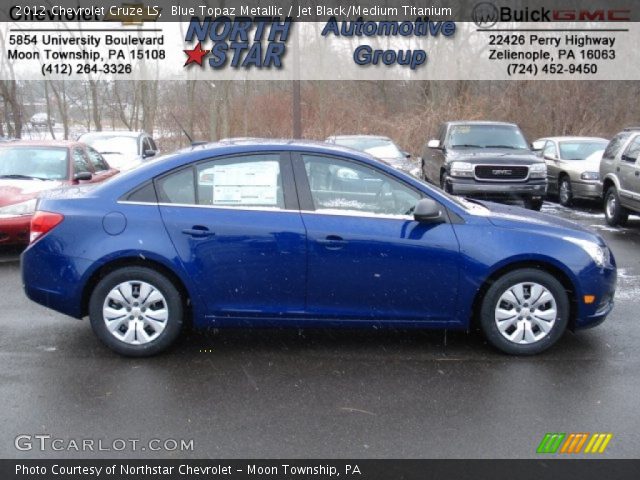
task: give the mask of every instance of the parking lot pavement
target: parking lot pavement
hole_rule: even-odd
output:
[[[0,260],[0,444],[0,458],[69,457],[183,457],[206,458],[314,457],[357,458],[452,457],[519,458],[532,457],[545,432],[611,432],[614,436],[603,457],[636,457],[640,448],[640,417],[636,411],[640,394],[640,335],[638,309],[640,294],[640,219],[633,217],[626,229],[606,228],[602,212],[588,204],[573,211],[548,203],[543,210],[594,228],[609,242],[620,266],[617,306],[607,321],[599,328],[567,335],[547,353],[531,358],[512,358],[495,352],[476,334],[396,330],[232,330],[185,334],[169,353],[150,359],[124,359],[105,349],[93,335],[87,322],[64,317],[29,302],[22,292],[16,253],[5,253]],[[74,451],[17,451],[13,441],[18,434],[44,434],[65,440],[102,439],[109,448],[115,439],[194,439],[192,452],[111,451],[80,453]]]

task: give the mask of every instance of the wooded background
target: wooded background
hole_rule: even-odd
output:
[[[640,82],[552,81],[522,81],[500,82],[478,81],[353,81],[317,82],[301,82],[302,138],[321,140],[333,134],[379,134],[391,137],[406,150],[419,155],[426,141],[433,136],[439,123],[446,120],[477,119],[509,121],[519,124],[529,141],[542,136],[557,135],[588,135],[610,137],[626,126],[640,124],[639,106]],[[166,152],[189,144],[180,125],[196,140],[213,140],[236,136],[290,138],[292,134],[292,82],[122,81],[113,82],[87,81],[0,81],[0,136],[29,137],[33,130],[28,120],[34,113],[47,112],[55,119],[56,126],[49,128],[48,135],[57,138],[71,138],[84,131],[121,129],[145,130],[154,135],[161,149]]]

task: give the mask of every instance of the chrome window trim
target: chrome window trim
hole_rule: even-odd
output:
[[[243,207],[221,206],[176,203],[156,202],[138,202],[134,201],[120,200],[118,204],[146,206],[167,207],[200,208],[218,210],[239,211],[254,211],[274,213],[292,213],[335,216],[346,217],[384,219],[389,219],[407,221],[415,221],[414,217],[410,215],[397,215],[379,214],[353,213],[333,211],[318,211],[296,210],[276,208],[258,207]]]

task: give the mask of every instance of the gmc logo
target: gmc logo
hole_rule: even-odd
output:
[[[631,21],[631,10],[553,10],[553,20],[556,21]]]
[[[512,175],[512,170],[504,169],[494,169],[493,171],[492,169],[492,174],[496,176],[508,176]]]

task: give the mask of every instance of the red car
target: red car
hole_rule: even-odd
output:
[[[74,185],[100,182],[117,174],[118,170],[111,168],[101,155],[93,149],[82,143],[69,141],[15,141],[0,144],[0,245],[25,245],[29,243],[30,221],[36,206],[37,198],[40,192],[67,185]]]

